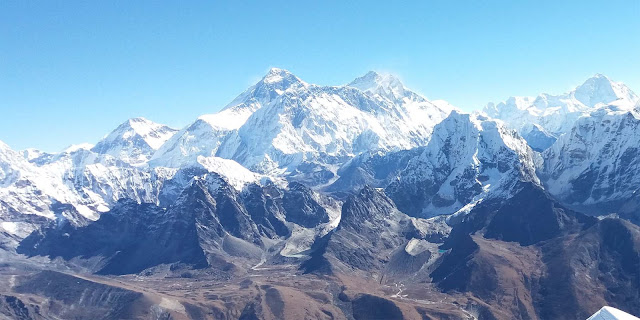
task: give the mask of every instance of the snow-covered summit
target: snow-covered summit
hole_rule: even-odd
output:
[[[274,67],[270,68],[269,72],[265,75],[261,81],[262,83],[271,84],[277,84],[284,89],[294,84],[304,84],[304,82],[287,70],[279,68]]]
[[[556,137],[571,130],[576,120],[580,117],[587,114],[596,109],[606,105],[615,105],[625,109],[632,109],[639,100],[638,96],[622,83],[616,82],[601,74],[596,74],[570,92],[559,95],[554,95],[543,93],[536,97],[512,97],[502,102],[496,104],[492,103],[487,104],[483,110],[490,117],[502,120],[522,134],[526,134],[531,129],[530,124],[536,124],[545,131]]]
[[[222,144],[235,131],[242,127],[252,114],[287,92],[302,90],[310,86],[287,70],[272,67],[262,79],[239,95],[230,103],[217,113],[202,115],[194,122],[181,130],[165,143],[150,159],[153,166],[176,167],[196,165],[198,156],[209,157],[215,155]]]
[[[571,93],[575,98],[586,106],[593,108],[600,104],[608,104],[620,99],[623,105],[631,105],[639,99],[637,95],[621,82],[616,82],[604,75],[600,74],[597,74],[588,79],[574,90]]]
[[[297,174],[301,165],[310,171],[321,170],[322,175],[332,175],[328,166],[338,166],[360,152],[372,149],[394,150],[411,148],[425,143],[433,126],[446,117],[453,107],[447,104],[435,105],[424,98],[404,88],[397,78],[370,73],[346,86],[319,86],[306,83],[286,70],[273,68],[257,83],[242,93],[219,113],[202,116],[177,134],[155,153],[151,161],[152,166],[178,167],[196,164],[199,156],[209,157],[214,156],[234,160],[253,171],[268,174]]]
[[[79,150],[91,150],[94,146],[93,144],[89,143],[80,143],[78,144],[74,144],[70,145],[62,150],[61,152],[64,153],[70,153],[75,152]]]
[[[467,205],[490,196],[508,197],[517,183],[523,181],[540,184],[535,172],[534,155],[524,139],[513,130],[505,127],[502,122],[490,119],[478,114],[469,114],[453,111],[450,115],[435,127],[428,143],[419,155],[411,159],[404,170],[400,172],[398,178],[387,187],[387,191],[402,211],[417,216],[430,216],[455,212]]]
[[[224,110],[248,107],[254,111],[261,106],[267,104],[285,92],[299,90],[309,85],[290,72],[286,70],[278,68],[271,68],[265,76],[260,81],[243,92],[230,103],[222,109]]]
[[[166,141],[174,135],[177,130],[161,124],[156,123],[141,117],[130,119],[120,125],[103,139],[90,149],[99,154],[107,154],[132,165],[141,165],[146,163],[157,149],[161,147]]]
[[[400,99],[404,97],[409,93],[400,80],[394,75],[386,73],[378,73],[374,71],[371,71],[363,76],[356,78],[355,80],[348,84],[348,86],[356,88],[362,91],[390,99],[392,101]]]

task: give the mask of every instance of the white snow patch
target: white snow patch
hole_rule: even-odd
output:
[[[586,320],[640,320],[640,319],[634,316],[613,307],[605,306],[600,309],[600,310]]]

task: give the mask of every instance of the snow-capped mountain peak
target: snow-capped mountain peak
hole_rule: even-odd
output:
[[[366,91],[375,92],[378,88],[393,89],[404,89],[404,87],[400,80],[392,74],[384,73],[379,73],[374,71],[370,71],[362,76],[357,78],[347,85],[349,86],[357,88],[362,91]]]
[[[533,153],[524,140],[515,131],[505,128],[502,122],[490,119],[478,114],[470,114],[453,111],[443,121],[436,125],[429,141],[420,154],[409,160],[406,166],[400,173],[397,179],[385,189],[401,211],[417,216],[429,216],[454,213],[467,205],[488,197],[509,197],[517,181],[526,181],[538,184],[540,180],[536,177]]]
[[[262,78],[261,82],[266,83],[279,83],[284,85],[284,86],[295,83],[301,83],[302,81],[297,77],[287,70],[279,68],[274,67],[270,68],[269,72]]]
[[[596,74],[571,91],[561,95],[541,94],[535,98],[527,97],[511,97],[503,102],[495,104],[490,103],[482,110],[490,117],[502,120],[510,127],[519,131],[521,135],[526,135],[531,129],[531,124],[537,124],[542,131],[549,133],[555,138],[570,131],[577,119],[588,114],[598,108],[608,105],[614,105],[622,109],[631,110],[640,98],[622,83],[613,81],[609,78],[601,74]]]
[[[177,130],[161,124],[156,123],[141,117],[129,119],[120,125],[92,148],[91,151],[101,154],[107,154],[124,161],[133,165],[140,165],[146,163],[155,151],[159,148],[177,132]]]
[[[638,96],[630,90],[627,86],[622,83],[614,81],[602,74],[597,74],[588,79],[571,93],[576,99],[585,105],[592,108],[602,103],[607,104],[618,100],[622,100],[630,102],[634,102],[638,100]]]
[[[188,165],[197,165],[197,156],[203,156],[208,157],[216,154],[219,148],[228,136],[243,126],[255,112],[288,92],[293,92],[307,88],[309,85],[288,71],[280,68],[271,68],[262,79],[239,95],[219,112],[200,116],[196,121],[180,131],[153,155],[151,163],[155,166],[178,167]]]
[[[132,131],[127,132],[131,136],[136,134],[144,138],[148,145],[154,149],[157,149],[173,135],[177,130],[161,124],[156,123],[141,117],[130,119],[122,125],[127,125]]]
[[[435,105],[418,95],[404,88],[396,77],[370,73],[355,82],[360,87],[344,86],[321,86],[308,84],[286,70],[273,68],[257,83],[241,94],[223,110],[215,114],[201,116],[197,121],[184,129],[162,147],[153,157],[151,166],[178,167],[188,165],[197,165],[197,156],[215,156],[234,160],[253,171],[265,174],[276,172],[296,173],[299,165],[311,168],[319,164],[323,166],[336,166],[361,152],[372,148],[390,150],[411,148],[425,143],[433,126],[445,117],[452,107],[445,103]],[[334,173],[326,172],[322,176],[329,176]],[[362,91],[370,89],[377,92]]]
[[[91,150],[94,146],[93,144],[89,143],[81,143],[77,144],[74,144],[70,145],[61,151],[64,153],[70,153],[75,152],[79,150]]]
[[[394,75],[387,73],[378,73],[374,71],[370,71],[363,76],[357,78],[346,86],[357,88],[364,92],[365,92],[387,98],[393,101],[401,99],[411,93],[407,90],[399,79]]]
[[[280,96],[284,93],[288,91],[298,90],[310,86],[287,70],[278,68],[271,68],[265,76],[258,82],[243,92],[230,103],[222,109],[224,111],[230,109],[248,109],[254,111]]]

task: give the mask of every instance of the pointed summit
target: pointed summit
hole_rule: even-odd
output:
[[[386,73],[379,73],[374,71],[370,71],[366,74],[356,79],[347,85],[347,86],[356,88],[364,92],[367,92],[374,95],[378,95],[393,101],[399,100],[407,96],[412,94],[412,92],[406,89],[400,80],[394,75]]]
[[[70,145],[64,149],[63,150],[62,152],[65,153],[70,153],[75,152],[79,150],[91,150],[94,146],[93,144],[87,143],[81,143],[77,144],[74,144]]]
[[[299,78],[287,70],[275,67],[270,69],[268,73],[255,85],[256,89],[260,88],[278,91],[285,91],[290,88],[297,88],[307,86],[307,84]]]
[[[152,153],[156,150],[178,131],[165,125],[156,123],[141,117],[127,120],[94,146],[91,151],[101,154],[107,154],[133,165],[139,165],[144,163],[151,157]]]
[[[287,70],[274,67],[270,69],[268,73],[262,78],[261,82],[266,83],[277,83],[282,82],[289,83],[302,82],[300,79]]]
[[[267,104],[289,90],[298,90],[306,87],[309,85],[287,70],[274,67],[270,69],[264,77],[257,83],[243,92],[230,103],[222,109],[223,111],[227,109],[248,109],[252,112],[258,109],[263,105]]]
[[[362,76],[355,79],[355,80],[348,84],[348,86],[356,88],[362,91],[376,92],[380,89],[395,90],[405,90],[404,86],[400,80],[395,76],[391,74],[385,73],[379,73],[374,71],[370,71]]]
[[[600,74],[596,74],[588,79],[582,84],[575,89],[572,93],[577,100],[589,107],[593,107],[601,103],[607,104],[619,100],[624,100],[632,105],[638,98],[627,86],[621,83],[613,81],[605,75]]]

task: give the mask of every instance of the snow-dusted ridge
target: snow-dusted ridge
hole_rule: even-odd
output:
[[[214,172],[222,176],[238,191],[251,184],[275,183],[281,187],[286,185],[285,176],[315,184],[321,184],[331,180],[339,166],[359,153],[373,149],[388,151],[413,148],[425,144],[433,127],[455,108],[444,102],[434,104],[405,88],[396,77],[371,72],[348,85],[340,86],[319,86],[307,83],[284,69],[272,68],[260,81],[242,93],[218,113],[203,116],[179,131],[143,118],[133,118],[124,122],[94,145],[88,144],[74,145],[58,153],[49,154],[31,148],[18,154],[6,146],[2,148],[6,159],[2,172],[4,198],[2,216],[6,220],[18,213],[28,213],[52,219],[64,218],[74,223],[84,223],[83,219],[94,220],[122,199],[159,204],[179,192],[181,187],[189,183],[189,174]],[[71,206],[61,211],[59,204]]]
[[[539,174],[548,190],[566,202],[588,204],[600,201],[622,201],[630,196],[638,183],[635,162],[624,163],[628,172],[621,172],[622,182],[606,178],[613,168],[621,168],[640,135],[635,131],[640,99],[626,86],[597,74],[569,93],[555,96],[544,94],[536,98],[514,97],[500,104],[486,106],[484,115],[462,113],[444,100],[430,101],[407,88],[393,75],[370,72],[343,86],[320,86],[307,83],[284,69],[272,68],[262,79],[239,95],[218,113],[203,115],[179,131],[143,118],[128,119],[97,143],[74,145],[58,153],[45,153],[31,148],[17,153],[4,144],[0,144],[0,221],[32,223],[20,217],[24,213],[49,219],[63,219],[79,224],[96,219],[122,199],[163,205],[178,196],[194,177],[215,172],[239,193],[245,192],[248,186],[273,184],[283,189],[293,180],[324,191],[340,178],[346,166],[370,165],[367,155],[385,165],[400,159],[404,167],[378,169],[392,175],[376,179],[402,210],[415,216],[429,216],[464,211],[487,197],[508,197],[510,188],[520,180],[540,184]],[[575,198],[575,184],[561,181],[581,181],[588,169],[599,172],[588,196]],[[541,155],[532,151],[527,142],[538,151],[548,150]],[[614,185],[614,189],[602,191],[604,184]],[[593,142],[583,148],[580,144],[585,139]],[[359,186],[357,173],[351,186]]]
[[[532,124],[536,124],[545,131],[557,137],[564,133],[569,132],[578,118],[585,115],[598,108],[607,105],[615,105],[621,108],[630,110],[640,99],[637,95],[621,82],[616,82],[601,74],[596,74],[570,92],[559,95],[541,94],[536,97],[511,97],[500,103],[490,103],[484,107],[483,111],[490,117],[503,120],[511,127],[517,130],[522,134],[529,132]]]
[[[304,82],[286,70],[273,68],[258,83],[241,94],[223,110],[215,114],[203,116],[177,134],[156,152],[149,163],[153,166],[180,167],[196,163],[199,156],[214,156],[234,160],[253,171],[270,175],[307,175],[313,172],[324,172],[323,175],[333,175],[334,167],[364,151],[378,148],[386,150],[408,149],[425,143],[433,126],[444,118],[454,108],[447,104],[436,105],[405,88],[397,78],[371,72],[346,86],[318,86]]]
[[[539,171],[546,184],[548,191],[569,205],[582,206],[590,206],[600,204],[611,204],[632,198],[640,183],[640,169],[638,145],[638,137],[640,137],[640,116],[635,111],[616,106],[603,106],[578,119],[573,129],[558,139],[559,140],[542,154],[544,161],[540,166]],[[616,210],[617,206],[612,206],[610,210]]]
[[[386,189],[400,209],[415,216],[430,216],[453,213],[487,197],[497,197],[506,198],[510,196],[514,186],[520,181],[525,181],[541,184],[535,172],[534,154],[524,139],[513,130],[506,128],[502,122],[490,119],[482,115],[458,113],[454,111],[448,117],[435,127],[431,138],[420,154],[408,162],[407,166]]]

